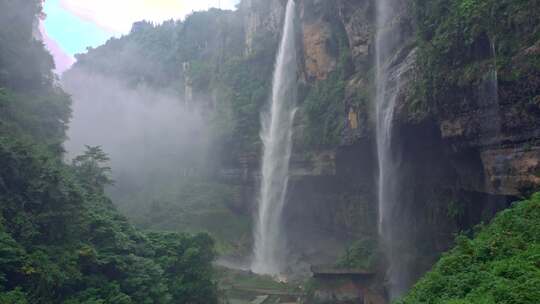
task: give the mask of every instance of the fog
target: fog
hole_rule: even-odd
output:
[[[146,86],[129,87],[117,79],[99,74],[89,72],[80,68],[74,68],[65,74],[62,81],[65,90],[73,96],[73,116],[68,133],[69,139],[65,145],[69,159],[84,151],[85,145],[100,146],[110,156],[114,179],[117,183],[109,191],[115,201],[122,201],[121,192],[128,197],[143,191],[148,195],[164,182],[203,175],[208,167],[209,138],[209,131],[201,110],[193,106],[187,107],[174,91],[164,90],[157,91]]]

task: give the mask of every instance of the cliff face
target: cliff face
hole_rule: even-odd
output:
[[[453,234],[487,220],[514,200],[540,187],[540,59],[538,8],[526,1],[486,0],[487,5],[459,8],[461,1],[445,0],[422,1],[412,0],[394,0],[394,18],[383,32],[389,42],[385,65],[389,74],[388,91],[397,93],[397,105],[394,117],[392,151],[399,162],[395,179],[400,185],[400,201],[393,213],[396,233],[403,241],[398,246],[405,262],[411,269],[411,282],[434,262],[438,254],[453,243]],[[299,62],[299,96],[287,207],[285,214],[292,261],[305,261],[316,264],[334,263],[349,243],[356,240],[377,239],[377,169],[374,105],[376,68],[375,58],[376,0],[295,0],[297,4],[297,47]],[[261,145],[259,137],[260,113],[270,94],[271,76],[285,8],[286,0],[243,0],[236,12],[215,10],[196,13],[182,22],[154,26],[149,24],[80,58],[78,65],[88,65],[108,75],[116,75],[134,85],[144,83],[164,87],[193,102],[202,104],[217,137],[212,153],[219,162],[218,177],[240,190],[231,204],[234,211],[250,216],[257,199]],[[134,50],[136,56],[124,56],[116,49]],[[136,58],[125,63],[120,57]],[[144,43],[154,38],[161,43]]]
[[[401,182],[402,198],[400,217],[394,219],[397,227],[403,227],[404,256],[418,271],[412,275],[411,281],[431,265],[437,254],[451,246],[454,233],[488,219],[515,199],[540,188],[540,112],[538,72],[533,70],[526,78],[510,80],[498,74],[512,71],[493,67],[491,60],[496,60],[490,43],[479,36],[474,43],[475,54],[471,62],[479,65],[482,72],[466,85],[456,85],[449,80],[448,94],[419,101],[417,93],[422,71],[418,58],[425,53],[417,40],[417,27],[410,1],[396,1],[397,17],[386,32],[396,41],[388,63],[394,89],[399,91],[394,126],[394,150],[400,162],[400,175],[395,177]],[[328,103],[340,103],[344,105],[338,119],[343,120],[339,144],[321,147],[296,147],[299,156],[294,157],[287,218],[292,231],[304,231],[297,226],[309,226],[329,233],[330,237],[346,235],[351,238],[375,235],[376,195],[375,191],[376,163],[374,154],[373,103],[375,3],[368,0],[340,0],[330,5],[326,1],[298,0],[300,21],[299,32],[304,82],[313,85],[325,81],[335,72],[344,73],[344,100],[327,100]],[[260,24],[274,24],[266,30],[279,32],[275,16],[282,10],[283,2],[276,0],[267,5],[275,7],[272,13],[257,17]],[[538,58],[539,42],[534,41],[510,58],[515,65],[525,62],[524,57]],[[346,69],[338,63],[347,56]],[[346,48],[338,46],[343,40]]]
[[[253,53],[257,35],[271,34],[276,35],[280,32],[282,18],[283,18],[285,10],[285,4],[281,1],[269,1],[245,0],[240,3],[239,11],[243,19],[245,34],[245,52],[247,56]]]
[[[308,147],[298,144],[291,161],[291,176],[289,185],[288,202],[284,212],[293,267],[300,267],[306,262],[314,264],[333,264],[343,252],[347,244],[354,240],[376,237],[376,201],[374,189],[374,152],[369,133],[368,111],[360,111],[351,105],[350,110],[336,119],[348,120],[347,126],[354,125],[354,129],[347,127],[350,139],[347,145]],[[372,64],[372,21],[367,17],[372,16],[372,5],[367,1],[340,1],[338,5],[324,1],[297,1],[299,19],[297,28],[299,57],[301,66],[300,77],[305,86],[311,88],[329,79],[332,73],[339,72],[339,63],[343,53],[340,44],[352,44],[350,59],[354,60],[351,64],[351,79],[344,79],[347,83],[347,99],[354,99],[356,89],[366,89],[370,86],[367,73]],[[246,46],[248,51],[253,48],[251,37],[256,37],[263,34],[279,36],[281,19],[275,24],[276,16],[283,16],[285,1],[264,1],[250,0],[241,3],[242,14],[247,15]],[[238,163],[237,168],[229,171],[228,179],[241,185],[244,190],[239,202],[239,209],[250,210],[256,200],[259,175],[259,154],[245,154]],[[306,127],[303,123],[305,114],[301,100],[296,137],[297,142]],[[346,100],[333,100],[337,103],[346,103]],[[356,69],[367,75],[357,75]],[[257,26],[251,26],[256,19]]]

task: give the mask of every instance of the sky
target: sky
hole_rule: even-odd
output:
[[[75,60],[73,55],[85,52],[88,47],[96,47],[103,44],[112,37],[118,37],[129,32],[133,23],[137,21],[144,20],[160,23],[166,20],[175,19],[182,19],[188,14],[194,11],[205,10],[211,7],[220,7],[224,9],[234,9],[239,0],[46,0],[44,4],[44,11],[47,17],[41,24],[41,29],[45,43],[53,55],[57,66],[57,72],[61,73],[71,66]]]

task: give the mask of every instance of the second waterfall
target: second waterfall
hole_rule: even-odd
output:
[[[296,12],[294,0],[289,0],[287,6],[281,41],[278,52],[274,71],[271,104],[269,108],[262,116],[262,124],[261,137],[264,147],[262,165],[262,177],[254,237],[255,241],[254,248],[254,256],[251,268],[255,273],[277,275],[284,271],[287,252],[285,235],[282,230],[282,215],[286,198],[289,170],[289,163],[292,147],[292,134],[295,111],[295,103],[297,95],[297,63],[295,41],[295,16]]]
[[[388,266],[388,285],[390,298],[395,299],[404,294],[408,288],[410,280],[408,266],[405,260],[406,254],[402,245],[407,243],[406,235],[407,227],[403,226],[403,210],[400,206],[402,198],[400,196],[400,177],[399,160],[397,151],[398,147],[394,146],[394,116],[401,84],[400,76],[402,72],[399,65],[393,66],[392,60],[396,52],[402,48],[404,42],[401,38],[401,30],[399,20],[399,10],[398,1],[388,0],[378,0],[377,5],[376,62],[377,75],[376,80],[376,136],[378,163],[378,207],[379,218],[378,223],[379,239],[385,254]]]

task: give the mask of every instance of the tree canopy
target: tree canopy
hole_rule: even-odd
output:
[[[217,302],[216,287],[212,279],[211,263],[214,258],[213,240],[206,234],[197,235],[144,233],[137,230],[119,213],[104,193],[104,188],[111,183],[108,155],[99,147],[88,147],[84,154],[74,158],[71,164],[65,164],[62,146],[71,114],[71,99],[56,83],[52,58],[35,35],[37,20],[42,17],[41,1],[19,0],[0,1],[0,169],[0,267],[0,303],[12,304],[37,303],[93,303],[192,303],[209,304]]]

